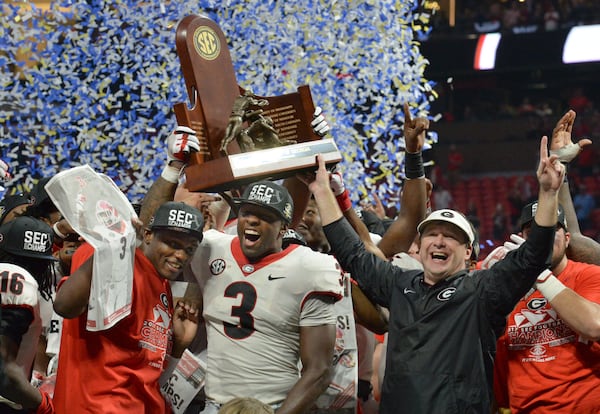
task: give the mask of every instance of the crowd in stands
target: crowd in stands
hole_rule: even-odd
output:
[[[552,31],[573,26],[595,24],[600,23],[600,7],[595,0],[496,0],[463,0],[457,1],[456,20],[456,26],[451,28],[448,23],[448,16],[443,12],[438,12],[433,21],[434,31],[433,36],[457,34],[500,32],[517,34],[544,31]]]
[[[491,246],[496,244],[518,229],[518,220],[521,209],[535,198],[534,194],[537,188],[532,176],[526,176],[519,172],[479,177],[465,177],[454,187],[450,190],[442,185],[437,187],[432,201],[433,207],[455,208],[465,211],[470,220],[480,232],[482,243],[487,240],[491,243],[483,249],[483,254],[487,252]],[[578,175],[575,165],[569,173],[571,192],[577,208],[581,231],[587,236],[600,242],[600,179],[595,175]]]
[[[587,91],[587,86],[577,85],[565,88],[559,91],[507,91],[498,86],[483,87],[479,90],[464,85],[461,89],[448,97],[448,91],[441,91],[442,99],[436,104],[443,116],[441,122],[472,121],[490,121],[521,118],[527,119],[530,126],[527,132],[528,138],[533,138],[553,127],[553,119],[567,108],[577,108],[578,118],[575,126],[578,136],[590,136],[600,134],[600,111],[598,104],[589,96],[595,96],[597,92],[596,88],[592,87]]]
[[[474,157],[480,157],[480,153],[467,152],[469,145],[463,141],[461,145],[449,144],[447,153],[437,154],[436,162],[444,161],[445,168],[443,172],[437,167],[432,168],[431,177],[436,189],[433,199],[434,208],[438,199],[438,206],[458,208],[480,223],[481,239],[491,241],[486,246],[482,241],[484,255],[496,244],[517,229],[520,209],[535,197],[536,183],[532,174],[513,164],[506,165],[504,169],[479,173],[465,170],[463,164],[472,163]],[[578,84],[564,89],[559,95],[554,96],[549,92],[540,91],[530,95],[517,91],[498,93],[494,90],[484,89],[480,92],[456,91],[451,112],[443,110],[449,106],[439,108],[443,113],[441,125],[463,123],[466,131],[475,132],[466,125],[484,125],[479,129],[493,129],[495,123],[515,120],[526,129],[522,135],[515,135],[515,130],[507,131],[505,136],[497,137],[518,151],[520,139],[534,140],[552,130],[557,114],[564,112],[565,108],[573,108],[577,114],[573,127],[573,136],[590,138],[596,144],[600,138],[600,110],[595,100],[596,90]],[[568,173],[572,193],[577,202],[581,230],[584,234],[600,242],[600,181],[597,177],[600,169],[595,161],[599,155],[597,145],[590,145],[583,148],[581,153],[571,164]],[[453,136],[445,135],[446,140],[454,140]],[[507,224],[503,227],[499,224],[505,220]],[[495,232],[492,223],[497,223]]]

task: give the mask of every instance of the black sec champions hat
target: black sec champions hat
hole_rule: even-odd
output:
[[[521,230],[528,224],[533,221],[538,206],[538,202],[536,201],[527,205],[522,209],[519,221]],[[558,224],[562,226],[566,231],[568,230],[567,225],[566,219],[563,207],[559,203],[558,209],[557,216],[558,214],[557,220]]]
[[[182,202],[168,202],[163,204],[159,207],[150,221],[149,226],[150,230],[163,229],[177,231],[189,234],[196,237],[200,241],[202,241],[203,235],[204,220],[202,214],[199,210],[188,205]]]
[[[245,190],[242,197],[234,200],[234,202],[238,208],[243,204],[251,204],[268,208],[276,212],[288,225],[292,219],[294,205],[293,200],[286,188],[273,182],[265,180],[256,182],[249,185]]]
[[[49,182],[52,177],[44,177],[37,182],[33,187],[29,195],[32,206],[39,206],[47,202],[54,210],[55,208],[46,190],[45,189],[45,185]]]
[[[6,195],[0,202],[0,224],[2,224],[7,215],[14,209],[19,206],[24,205],[29,205],[30,203],[29,198],[22,194],[15,194],[11,195]]]
[[[29,257],[39,259],[56,261],[57,259],[52,255],[53,235],[53,231],[50,226],[40,220],[27,216],[22,216],[14,219],[0,227],[0,249],[17,256]]]
[[[282,248],[285,249],[290,245],[295,244],[303,246],[307,246],[305,238],[299,233],[295,229],[288,228],[283,236],[282,241]]]

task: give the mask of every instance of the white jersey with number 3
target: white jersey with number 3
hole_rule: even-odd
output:
[[[270,255],[258,262],[250,264],[242,253],[240,243],[237,237],[211,230],[204,233],[204,239],[197,251],[192,263],[192,269],[203,291],[203,315],[207,325],[208,343],[208,365],[206,383],[206,393],[209,399],[222,404],[235,397],[248,396],[256,398],[267,404],[277,404],[282,402],[299,377],[300,326],[315,326],[335,323],[335,317],[331,320],[324,320],[303,314],[307,301],[316,295],[327,296],[340,300],[343,293],[343,276],[336,260],[331,256],[315,252],[303,246],[293,245],[281,252]]]

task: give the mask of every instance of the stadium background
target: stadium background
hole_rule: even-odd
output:
[[[253,1],[141,2],[125,0],[89,1],[5,2],[0,7],[0,37],[5,48],[0,53],[0,156],[13,166],[14,179],[5,185],[8,191],[27,191],[35,180],[71,166],[87,163],[111,176],[132,201],[138,201],[162,167],[162,159],[153,155],[163,149],[163,139],[174,126],[173,103],[187,101],[174,45],[176,23],[185,15],[202,12],[217,21],[227,36],[239,83],[262,95],[275,95],[291,91],[301,84],[309,84],[316,103],[323,107],[334,130],[333,135],[345,156],[342,167],[349,186],[356,190],[354,202],[375,192],[390,206],[390,215],[397,207],[402,174],[401,103],[413,102],[413,115],[426,115],[433,121],[426,158],[433,163],[427,175],[439,177],[442,187],[449,149],[454,146],[464,157],[459,185],[452,185],[453,207],[466,211],[468,204],[475,204],[484,250],[495,241],[492,226],[493,213],[499,203],[509,210],[508,196],[515,182],[532,181],[537,141],[542,134],[550,134],[555,121],[574,103],[583,105],[578,110],[577,138],[585,134],[595,140],[590,159],[594,159],[600,141],[598,61],[565,65],[560,55],[571,28],[600,23],[599,7],[590,1],[390,1]],[[477,49],[489,33],[501,34],[493,69],[477,70]],[[577,165],[571,170],[576,184],[585,180],[587,190],[599,197],[596,166]],[[555,27],[547,26],[546,12],[552,5],[560,14]],[[600,231],[600,221],[591,220],[585,232],[595,238]],[[507,9],[519,9],[517,23],[506,24]],[[599,42],[591,35],[584,47],[597,53]]]

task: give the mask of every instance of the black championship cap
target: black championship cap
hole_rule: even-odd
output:
[[[30,201],[33,206],[39,206],[46,202],[50,202],[52,207],[55,211],[55,208],[46,190],[45,189],[45,185],[49,182],[52,177],[46,177],[41,179],[35,184],[30,193]]]
[[[288,225],[292,219],[294,205],[292,198],[286,188],[270,181],[265,180],[250,184],[245,190],[242,197],[234,200],[235,203],[238,207],[243,204],[251,204],[271,209],[279,215]]]
[[[8,195],[3,198],[0,202],[0,224],[2,224],[7,215],[14,209],[19,206],[24,205],[29,205],[29,198],[22,194],[15,194],[13,195]]]
[[[163,229],[176,231],[189,234],[196,237],[200,242],[203,237],[204,218],[202,214],[199,210],[181,202],[168,202],[163,204],[159,207],[150,221],[149,226],[150,230],[159,230]]]
[[[42,221],[29,216],[22,216],[14,219],[0,227],[0,249],[17,256],[21,256],[47,260],[58,260],[52,256],[53,234],[52,228]]]
[[[282,248],[285,249],[290,245],[295,244],[305,246],[307,246],[305,238],[299,233],[295,229],[288,228],[283,236],[282,241]]]
[[[533,221],[538,206],[538,202],[536,201],[527,205],[522,209],[519,221],[521,230],[528,224]],[[563,207],[559,203],[558,210],[558,219],[557,217],[558,224],[562,226],[566,231],[568,230],[567,225],[566,219]]]

